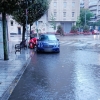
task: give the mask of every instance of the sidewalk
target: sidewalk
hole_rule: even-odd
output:
[[[15,55],[15,51],[14,46],[16,43],[14,43],[9,46],[10,47],[9,52],[9,60],[5,61],[2,59],[0,59],[0,100],[8,100],[8,99],[12,92],[14,88],[17,84],[18,81],[22,75],[25,69],[30,61],[31,55],[30,55],[32,51],[25,49],[27,50],[22,49],[21,55],[18,51]]]

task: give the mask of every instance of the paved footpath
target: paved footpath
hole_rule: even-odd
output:
[[[14,45],[17,43],[10,43],[9,56],[9,60],[4,61],[3,59],[0,59],[0,100],[8,100],[8,99],[12,92],[15,86],[17,85],[18,81],[22,75],[30,60],[32,53],[32,51],[28,49],[24,50],[23,48],[21,54],[18,52],[15,54],[15,52]]]

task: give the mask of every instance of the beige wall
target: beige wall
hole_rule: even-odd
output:
[[[56,18],[55,16],[56,21],[76,21],[78,16],[79,16],[80,12],[79,14],[80,10],[80,0],[52,0],[50,6],[50,7],[48,11],[48,21],[50,21],[51,17],[50,17],[52,13],[54,16],[54,12],[58,13],[57,14]],[[66,15],[64,18],[63,12],[67,13],[66,14]],[[72,17],[72,12],[74,12],[74,17]],[[65,9],[64,7],[64,2],[66,2],[65,6],[66,5]],[[55,4],[57,6],[54,7]],[[56,1],[56,4],[55,3]]]
[[[89,0],[84,0],[84,8],[88,9],[89,7]]]
[[[7,23],[8,21],[8,31],[9,35],[11,33],[18,33],[18,27],[20,27],[21,28],[21,32],[22,34],[22,26],[19,24],[14,20],[13,20],[11,16],[8,16],[7,20],[8,19]],[[11,21],[13,21],[13,25],[11,27]]]

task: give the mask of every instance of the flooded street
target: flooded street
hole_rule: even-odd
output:
[[[24,73],[19,82],[15,88],[9,99],[10,100],[100,100],[100,46],[100,42],[99,37],[75,37],[71,36],[73,37],[59,37],[60,41],[60,53],[41,53],[37,54],[34,49],[31,52],[31,61],[28,66]]]

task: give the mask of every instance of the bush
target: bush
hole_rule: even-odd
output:
[[[77,28],[74,24],[71,28],[71,32],[69,33],[77,33]]]
[[[57,28],[57,33],[61,33],[59,34],[64,35],[64,31],[62,26],[60,25],[58,25]]]
[[[89,32],[89,26],[87,25],[86,24],[83,28],[83,32]]]

